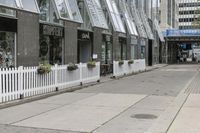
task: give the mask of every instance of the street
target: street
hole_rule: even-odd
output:
[[[160,68],[152,71],[108,81],[76,91],[72,93],[67,93],[28,103],[0,110],[0,133],[93,133],[143,133],[147,132],[165,111],[175,100],[179,95],[179,94],[199,72],[199,65],[168,65],[170,66]],[[178,122],[182,120],[185,112],[183,111],[175,123],[169,131],[169,133],[178,133],[177,126],[184,126]],[[194,98],[190,97],[197,101],[198,95],[196,94]],[[187,108],[189,103],[185,103]],[[190,110],[186,108],[186,111],[192,111]],[[193,133],[199,132],[197,130]]]

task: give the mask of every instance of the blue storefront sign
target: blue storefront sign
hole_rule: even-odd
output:
[[[167,31],[163,31],[163,35],[166,37],[171,37],[176,36],[174,37],[178,36],[176,37],[181,36],[200,36],[200,29],[190,29],[184,30],[170,29],[165,30]]]

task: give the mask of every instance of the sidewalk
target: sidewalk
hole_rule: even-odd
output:
[[[181,92],[174,101],[161,116],[153,126],[146,132],[144,133],[199,133],[200,131],[200,101],[200,75],[199,71],[188,84]]]

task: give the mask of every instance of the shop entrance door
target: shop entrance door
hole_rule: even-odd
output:
[[[79,60],[78,58],[79,62],[84,63],[88,62],[91,58],[92,50],[91,43],[88,41],[80,41],[78,42],[78,46]]]

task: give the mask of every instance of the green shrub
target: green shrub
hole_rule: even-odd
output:
[[[37,70],[38,74],[46,74],[51,72],[51,65],[46,63],[44,64],[40,64]]]
[[[129,65],[134,64],[134,60],[129,60],[128,63]]]
[[[70,63],[69,64],[67,68],[68,71],[73,71],[78,69],[78,66],[76,64]]]
[[[119,63],[120,66],[124,64],[124,61],[122,60],[120,60]]]
[[[94,61],[88,61],[87,64],[88,69],[89,68],[93,68],[96,67],[96,62]]]

